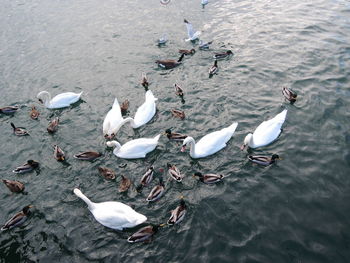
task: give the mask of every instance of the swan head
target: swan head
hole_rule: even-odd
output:
[[[191,141],[191,137],[186,137],[183,142],[182,149],[181,147],[181,152],[185,152],[187,144],[189,144]]]
[[[50,100],[51,98],[49,92],[45,91],[42,91],[38,93],[37,96],[38,99],[41,103],[46,105]]]
[[[112,132],[109,136],[109,134],[105,134],[104,137],[104,138],[108,140],[112,140],[115,136],[114,132],[113,134]],[[113,146],[108,146],[111,147]]]
[[[119,147],[121,147],[120,143],[116,141],[108,141],[107,143],[106,141],[106,145],[109,147],[121,148]]]
[[[250,134],[246,135],[246,137],[245,137],[243,145],[241,146],[241,150],[243,150],[248,146],[249,146],[250,143],[253,137],[253,134],[252,133],[248,133]]]

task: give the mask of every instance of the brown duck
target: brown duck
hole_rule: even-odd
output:
[[[119,185],[119,192],[125,192],[130,188],[131,184],[131,180],[123,175],[121,175],[122,178]]]
[[[11,125],[13,129],[15,135],[20,136],[24,136],[29,135],[29,134],[25,128],[21,127],[15,127],[15,126],[12,122]]]
[[[130,236],[127,240],[129,243],[144,242],[149,242],[151,241],[154,234],[158,232],[159,227],[165,226],[163,225],[165,224],[161,224],[159,225],[149,225],[142,228]]]
[[[196,52],[195,49],[188,50],[182,49],[180,49],[179,52],[180,54],[191,55],[192,55]]]
[[[102,154],[98,152],[88,151],[86,152],[80,153],[73,156],[75,158],[80,160],[84,160],[91,161],[96,159],[101,156],[102,156]]]
[[[0,113],[7,114],[11,114],[17,112],[19,108],[18,106],[7,106],[0,108]]]
[[[61,162],[65,161],[65,154],[63,150],[57,145],[54,145],[54,157],[57,161],[61,161]]]
[[[171,112],[173,116],[178,118],[183,119],[185,118],[185,114],[184,111],[179,110],[175,109],[172,109]]]
[[[15,173],[20,174],[30,172],[39,167],[39,163],[33,160],[28,160],[27,163],[23,164],[24,165],[19,166],[12,171]]]
[[[181,97],[184,95],[183,89],[176,83],[174,85],[175,90],[175,94]]]
[[[184,200],[182,198],[179,205],[173,210],[171,211],[171,215],[168,221],[167,222],[168,225],[173,225],[177,224],[183,220],[186,213],[187,208]]]
[[[126,114],[127,111],[129,107],[129,101],[127,98],[120,106],[121,112],[122,114]]]
[[[165,132],[165,134],[169,140],[179,141],[183,141],[187,136],[188,135],[184,135],[180,133],[174,133],[170,130],[172,129],[167,129]]]
[[[115,171],[109,168],[105,167],[98,167],[98,172],[99,170],[100,175],[107,179],[112,180],[114,180],[116,177]]]
[[[293,91],[292,90],[287,88],[288,87],[283,87],[282,92],[282,93],[284,96],[286,100],[290,101],[291,104],[295,103],[295,102],[297,98],[297,94]]]
[[[57,131],[59,122],[59,118],[57,117],[55,118],[51,121],[50,122],[48,128],[47,126],[47,131],[50,133],[55,133]]]
[[[148,79],[146,73],[142,73],[141,84],[145,89],[148,89],[149,84]]]
[[[23,192],[25,188],[24,184],[18,181],[15,181],[3,179],[3,183],[8,187],[11,192],[15,192],[20,193],[18,192]]]
[[[167,69],[171,69],[176,67],[180,65],[181,65],[183,58],[186,55],[184,54],[183,53],[177,61],[175,60],[168,59],[166,60],[156,60],[156,62],[160,68]]]
[[[14,228],[15,227],[22,225],[27,219],[30,214],[30,213],[29,209],[33,207],[30,204],[29,206],[25,206],[21,211],[14,215],[11,219],[7,221],[1,229],[1,231]]]
[[[35,106],[32,106],[31,108],[30,115],[31,119],[35,120],[38,119],[38,118],[40,114],[38,110],[37,110]]]

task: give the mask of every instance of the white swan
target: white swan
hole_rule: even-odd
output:
[[[132,121],[132,118],[129,117],[124,119],[122,116],[120,106],[118,102],[117,98],[115,98],[112,108],[107,114],[104,120],[103,125],[103,131],[104,137],[108,139],[112,139],[117,133],[121,127],[123,125],[127,122]]]
[[[119,142],[115,141],[110,141],[106,142],[107,146],[110,147],[114,147],[116,148],[112,151],[116,156],[121,158],[128,159],[145,158],[146,154],[154,150],[156,147],[160,138],[161,134],[160,134],[152,138],[141,138],[133,140],[130,141],[121,146]]]
[[[253,134],[251,133],[250,133],[246,136],[244,140],[244,144],[240,147],[242,151],[247,146],[251,148],[256,148],[268,145],[269,144],[277,139],[281,132],[281,128],[286,118],[287,113],[287,109],[286,109],[282,111],[282,112],[278,114],[273,118],[269,120],[262,122],[256,129]]]
[[[151,90],[148,90],[145,95],[145,102],[138,108],[133,120],[130,117],[130,122],[132,127],[134,128],[138,128],[151,120],[155,114],[156,110],[156,106],[155,102],[157,101],[157,98],[155,98]]]
[[[195,33],[192,25],[193,24],[189,23],[185,18],[184,22],[186,26],[187,30],[187,33],[189,38],[184,40],[187,41],[193,41],[199,38],[199,37],[201,33],[200,31],[196,31]]]
[[[51,96],[49,92],[45,91],[42,91],[38,93],[37,97],[41,103],[43,103],[46,107],[51,109],[67,107],[76,102],[79,100],[83,92],[79,93],[68,92],[59,94],[55,96],[55,97],[51,99]]]
[[[219,151],[225,147],[227,143],[233,135],[237,127],[238,123],[236,122],[231,125],[218,131],[213,132],[206,135],[202,138],[196,143],[192,137],[188,137],[183,141],[183,145],[180,151],[184,152],[187,145],[190,144],[190,156],[193,158],[203,158],[207,156],[211,155]]]
[[[93,215],[96,220],[101,224],[107,227],[114,229],[121,230],[125,228],[130,228],[138,225],[146,221],[147,217],[135,211],[131,207],[120,202],[112,201],[97,203],[90,201],[79,189],[75,188],[74,190],[74,194],[83,200],[88,206],[88,208]]]

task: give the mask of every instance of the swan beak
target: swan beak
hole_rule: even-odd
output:
[[[186,150],[186,145],[183,145],[181,148],[181,152],[185,152]]]
[[[240,147],[241,151],[243,151],[245,149],[246,145],[244,144]]]

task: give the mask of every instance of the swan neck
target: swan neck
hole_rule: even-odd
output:
[[[50,106],[51,96],[49,92],[45,91],[43,91],[42,94],[42,99],[45,106],[48,107]]]
[[[81,191],[76,191],[75,194],[85,202],[88,206],[89,210],[93,210],[95,207],[95,203],[93,203],[93,202],[89,200],[89,198],[84,195]]]
[[[188,144],[190,145],[190,156],[195,156],[195,142],[194,138],[190,137],[189,137],[188,141],[189,140]]]
[[[129,117],[128,117],[124,119],[122,123],[124,124],[128,122],[130,122],[130,124],[132,128],[138,128],[138,127],[135,122],[133,118]]]

